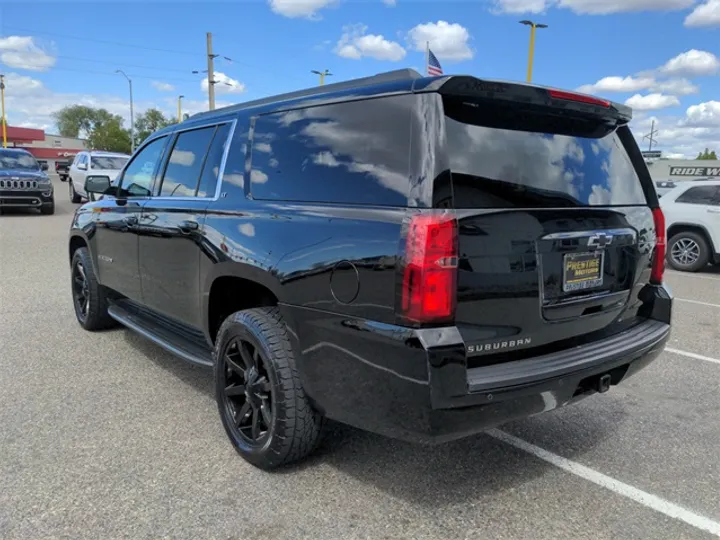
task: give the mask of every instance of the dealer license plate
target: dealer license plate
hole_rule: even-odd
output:
[[[603,270],[604,252],[600,251],[592,253],[585,253],[565,254],[563,264],[563,292],[570,292],[588,289],[601,286],[603,282]]]

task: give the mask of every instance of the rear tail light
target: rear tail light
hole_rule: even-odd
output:
[[[451,321],[455,315],[458,257],[458,225],[454,215],[447,213],[440,214],[421,214],[413,216],[409,224],[406,240],[404,266],[402,280],[402,293],[401,306],[402,316],[409,321],[419,323],[437,323]]]
[[[602,99],[591,96],[558,90],[549,90],[550,98],[568,101],[572,101],[596,105],[608,108],[610,107],[610,102]]]
[[[652,262],[652,266],[650,282],[654,284],[662,284],[665,266],[666,250],[666,228],[664,214],[660,208],[656,208],[652,210],[656,235],[656,245],[654,255]]]

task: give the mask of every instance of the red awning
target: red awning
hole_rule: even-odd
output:
[[[73,159],[82,149],[52,148],[24,147],[22,148],[30,152],[37,159]]]
[[[14,143],[27,143],[37,141],[45,141],[45,135],[44,130],[18,127],[8,126],[6,128],[8,141]]]

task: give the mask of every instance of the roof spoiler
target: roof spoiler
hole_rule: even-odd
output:
[[[442,94],[483,100],[504,101],[545,107],[566,112],[570,114],[589,114],[595,116],[610,117],[622,124],[627,123],[632,119],[632,109],[624,105],[590,95],[548,87],[510,82],[479,79],[471,76],[452,76],[440,79],[426,87],[423,91],[437,91]]]

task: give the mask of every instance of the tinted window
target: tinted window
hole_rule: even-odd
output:
[[[251,193],[256,199],[406,206],[410,189],[409,174],[409,149],[411,100],[404,96],[295,110],[257,117],[252,144]]]
[[[120,170],[125,164],[129,159],[124,157],[106,156],[92,156],[90,166],[92,169],[115,170]]]
[[[221,192],[226,195],[220,200],[237,201],[245,198],[244,185],[244,178],[245,174],[247,150],[249,121],[245,119],[238,121],[231,143],[222,179],[222,187]]]
[[[551,118],[538,113],[518,112],[514,109],[500,107],[486,108],[465,103],[446,100],[447,151],[449,156],[455,206],[463,208],[552,207],[629,205],[646,204],[641,182],[619,137],[599,123]]]
[[[143,197],[150,196],[155,175],[155,171],[162,155],[163,148],[166,143],[167,137],[161,137],[153,141],[143,148],[133,159],[125,170],[122,181],[122,185],[119,191],[119,197]]]
[[[197,197],[214,197],[216,190],[217,182],[222,160],[230,129],[230,124],[224,124],[217,127],[203,168],[200,182],[197,193]]]
[[[215,126],[179,133],[169,159],[164,176],[160,196],[173,196],[190,197],[195,196],[203,164],[215,130]]]
[[[696,204],[715,205],[720,204],[719,198],[718,187],[716,186],[699,186],[688,189],[676,199],[676,202],[692,204]]]

